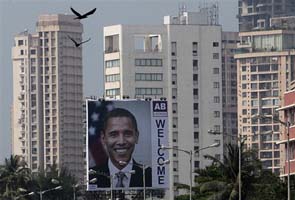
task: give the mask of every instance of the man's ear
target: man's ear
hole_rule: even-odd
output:
[[[104,131],[100,131],[100,139],[103,144],[104,144],[104,142],[105,136]]]

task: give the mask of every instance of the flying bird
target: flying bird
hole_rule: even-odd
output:
[[[88,16],[93,14],[96,10],[96,8],[95,8],[88,12],[82,15],[75,10],[71,7],[71,9],[70,7],[71,11],[78,17],[73,18],[76,19],[83,19],[88,17]]]
[[[85,41],[79,42],[75,41],[73,38],[68,35],[66,36],[68,36],[71,41],[72,39],[72,42],[76,45],[74,46],[78,47],[84,43],[88,42],[89,41],[90,41],[91,38],[89,38],[89,39]]]

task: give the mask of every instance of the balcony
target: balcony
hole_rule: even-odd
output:
[[[237,46],[237,48],[252,48],[252,42],[241,42],[243,43],[238,43]]]
[[[108,48],[103,52],[106,54],[119,52],[119,49],[115,48],[117,49],[109,48]]]

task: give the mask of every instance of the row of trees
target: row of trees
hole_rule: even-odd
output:
[[[73,176],[65,170],[58,171],[55,165],[51,167],[44,172],[40,172],[36,174],[31,173],[30,169],[28,169],[25,162],[21,161],[20,157],[16,156],[12,156],[9,158],[5,159],[5,164],[0,167],[0,199],[4,200],[29,199],[34,200],[39,198],[40,191],[51,189],[58,185],[62,186],[62,190],[57,190],[53,192],[49,192],[44,195],[44,200],[51,200],[63,199],[61,200],[73,199],[73,195],[74,189],[79,196],[79,186],[76,189],[77,183]],[[213,161],[212,165],[204,169],[196,170],[197,175],[196,182],[196,187],[193,188],[193,199],[204,200],[238,200],[239,182],[238,176],[239,172],[238,161],[239,163],[239,151],[237,146],[229,145],[227,147],[228,154],[225,155],[222,162],[214,157],[206,156]],[[241,161],[242,163],[241,175],[242,179],[242,200],[283,200],[287,199],[287,186],[281,179],[270,171],[262,169],[262,163],[258,160],[256,152],[252,150],[242,151]],[[175,200],[188,200],[190,195],[180,195]],[[188,185],[179,184],[177,187],[181,189],[188,189]],[[26,196],[29,192],[34,192],[34,195]]]
[[[214,157],[210,156],[206,156],[213,161],[212,165],[204,169],[195,170],[198,175],[195,180],[197,186],[193,188],[194,194],[193,199],[204,200],[238,200],[239,192],[239,177],[238,179],[239,171],[239,150],[237,145],[227,145],[228,155],[225,155],[222,162]],[[283,200],[287,199],[287,185],[277,176],[270,171],[262,169],[262,163],[257,157],[257,152],[250,150],[242,151],[241,161],[242,197],[243,200]],[[175,198],[178,200],[187,200],[189,199],[188,195],[182,195]],[[179,185],[179,188],[187,189],[187,185]]]
[[[27,166],[25,162],[20,159],[20,157],[12,155],[10,158],[6,158],[3,166],[0,166],[0,200],[13,200],[17,199],[21,200],[28,199],[39,199],[40,191],[43,191],[54,188],[58,186],[62,186],[62,190],[57,190],[44,194],[44,200],[50,200],[63,199],[61,200],[73,199],[73,190],[77,190],[79,188],[74,188],[77,184],[75,178],[64,169],[59,172],[55,165],[52,166],[44,172],[39,172],[36,174],[31,173],[31,170]],[[32,195],[26,195],[30,193],[30,191]]]

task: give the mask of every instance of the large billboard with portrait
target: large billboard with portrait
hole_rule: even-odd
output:
[[[165,163],[169,158],[169,152],[161,149],[161,145],[168,145],[168,117],[167,102],[158,100],[149,101],[141,100],[86,100],[87,118],[87,176],[87,190],[92,191],[114,189],[142,189],[143,187],[156,189],[169,187],[169,165]]]

